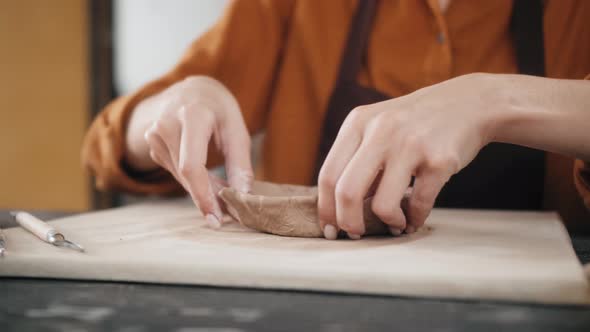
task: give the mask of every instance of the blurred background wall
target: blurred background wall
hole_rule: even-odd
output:
[[[40,0],[19,0],[15,1],[0,1],[0,40],[2,44],[0,55],[0,208],[49,209],[83,210],[89,207],[89,188],[87,178],[80,166],[79,152],[88,117],[88,90],[87,1],[73,0],[44,1]]]
[[[115,89],[118,94],[127,94],[137,89],[142,85],[171,69],[181,57],[184,51],[189,45],[193,41],[217,20],[228,0],[115,0],[113,4],[114,70],[114,77]]]
[[[227,1],[213,0],[20,0],[16,1],[0,1],[0,39],[2,43],[0,56],[0,208],[66,210],[85,210],[97,205],[91,184],[80,163],[80,150],[82,138],[93,113],[101,107],[113,96],[128,93],[171,68],[191,41],[195,39],[219,17]]]

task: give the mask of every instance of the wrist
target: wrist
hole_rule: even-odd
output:
[[[494,142],[509,143],[527,146],[536,145],[530,141],[531,137],[531,131],[535,131],[535,128],[542,130],[543,126],[547,123],[550,113],[546,111],[543,104],[539,102],[540,98],[535,94],[535,85],[539,79],[531,76],[502,74],[490,75],[492,83],[492,100],[490,103],[493,110],[492,112],[489,136],[489,141]]]

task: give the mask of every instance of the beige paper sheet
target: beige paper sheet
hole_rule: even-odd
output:
[[[434,210],[425,227],[415,234],[398,237],[373,237],[358,241],[348,240],[329,241],[322,239],[292,238],[254,232],[234,222],[217,231],[208,228],[200,214],[188,200],[183,199],[134,206],[66,218],[52,222],[55,226],[88,249],[85,255],[46,244],[19,228],[5,230],[8,249],[5,257],[0,260],[0,276],[17,276],[126,281],[307,290],[470,299],[510,300],[528,302],[580,304],[589,303],[588,282],[570,244],[566,231],[553,213],[525,212],[491,212],[451,210]]]

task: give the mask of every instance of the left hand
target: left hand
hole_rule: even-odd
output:
[[[346,118],[319,174],[319,198],[318,205],[320,224],[327,238],[334,239],[339,228],[346,231],[351,238],[359,238],[365,231],[363,221],[363,201],[372,187],[376,186],[377,190],[372,202],[372,210],[381,220],[389,225],[392,233],[398,235],[403,231],[411,233],[424,224],[441,189],[451,176],[470,163],[482,147],[493,139],[496,118],[502,99],[494,82],[487,74],[471,74],[449,80],[417,91],[405,96],[356,108]],[[400,203],[410,183],[412,175],[416,177],[407,207],[403,212]]]

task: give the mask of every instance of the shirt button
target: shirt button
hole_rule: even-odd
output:
[[[445,37],[443,33],[441,32],[438,33],[436,38],[438,43],[441,44],[445,43]]]

